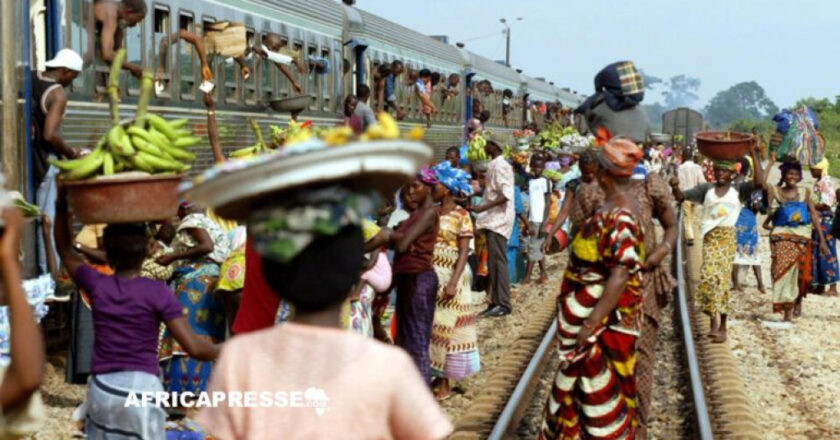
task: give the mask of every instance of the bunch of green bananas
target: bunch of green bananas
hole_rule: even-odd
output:
[[[487,143],[485,138],[479,134],[469,141],[469,143],[466,155],[467,159],[471,162],[480,162],[489,160],[490,158],[486,153],[484,148]]]
[[[560,181],[563,177],[563,173],[562,173],[558,171],[547,169],[545,169],[542,174],[542,176],[550,180],[555,182]]]
[[[250,122],[251,126],[256,138],[256,142],[253,146],[247,147],[233,151],[229,155],[230,158],[248,158],[265,152],[269,150],[269,146],[265,142],[260,128],[258,124],[255,120],[251,119]],[[271,127],[273,134],[275,131],[275,126]]]
[[[145,113],[154,80],[152,75],[146,71],[141,82],[141,94],[135,119],[127,124],[115,123],[107,133],[99,140],[91,153],[81,158],[70,160],[50,160],[51,164],[62,170],[62,178],[69,180],[79,180],[93,177],[99,174],[106,176],[125,171],[142,171],[152,174],[156,173],[183,172],[189,170],[190,166],[182,162],[195,160],[195,155],[185,149],[201,142],[201,138],[193,135],[187,127],[188,119],[181,119],[168,121],[157,115]]]
[[[24,217],[28,218],[32,218],[40,216],[41,212],[39,207],[35,205],[31,204],[27,202],[22,198],[14,198],[13,202],[18,209],[20,210]]]

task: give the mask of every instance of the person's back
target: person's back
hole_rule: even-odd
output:
[[[435,439],[444,437],[450,432],[449,424],[438,408],[410,358],[402,350],[342,329],[290,323],[286,323],[277,327],[241,336],[227,343],[210,385],[211,392],[217,390],[266,393],[272,404],[246,408],[236,407],[227,409],[226,417],[218,417],[210,412],[202,413],[198,421],[221,439],[271,439],[279,426],[285,438],[320,438]]]
[[[690,159],[679,165],[678,171],[678,175],[680,182],[680,188],[683,190],[688,190],[702,183],[705,183],[702,167]]]

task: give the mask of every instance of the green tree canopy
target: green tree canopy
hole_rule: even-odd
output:
[[[767,95],[762,87],[755,80],[736,84],[728,89],[720,92],[711,99],[705,110],[706,122],[713,127],[718,128],[726,127],[739,119],[765,119],[770,118],[780,110]]]
[[[681,74],[671,78],[668,83],[668,89],[663,92],[665,101],[665,107],[669,109],[684,107],[689,107],[700,98],[697,93],[702,82],[698,79]]]

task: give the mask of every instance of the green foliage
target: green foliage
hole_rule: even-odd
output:
[[[727,128],[728,130],[737,132],[750,133],[754,130],[759,134],[768,137],[775,131],[775,123],[770,119],[755,120],[753,119],[740,119],[731,123]]]
[[[663,92],[666,108],[671,108],[688,107],[699,99],[699,95],[696,92],[700,89],[701,80],[681,74],[671,78],[668,83],[668,89]]]
[[[740,119],[750,119],[755,120],[768,119],[778,112],[778,108],[766,94],[763,88],[754,81],[738,83],[726,90],[720,92],[711,99],[705,110],[706,122],[711,126],[717,128],[725,127]]]

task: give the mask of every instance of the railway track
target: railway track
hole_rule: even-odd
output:
[[[694,307],[689,272],[697,267],[700,259],[699,246],[693,247],[690,253],[682,243],[682,231],[679,232],[675,269],[678,281],[677,298],[674,311],[675,332],[679,337],[679,341],[669,341],[681,345],[683,349],[681,372],[688,389],[682,426],[667,427],[667,433],[653,434],[652,438],[721,439],[760,439],[762,432],[755,419],[744,384],[738,373],[737,361],[726,344],[711,344],[705,336],[710,330],[705,316]],[[456,440],[489,439],[494,440],[518,438],[517,429],[529,408],[544,401],[545,395],[533,395],[541,378],[550,373],[545,370],[554,353],[554,340],[556,329],[554,325],[555,297],[549,295],[526,329],[514,340],[499,367],[493,370],[482,392],[455,425],[455,431],[449,439]]]

